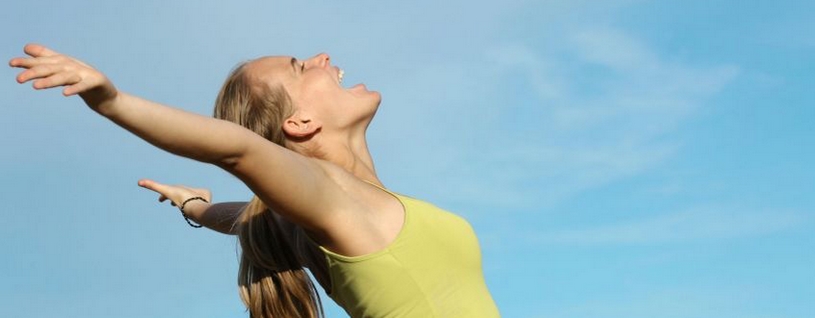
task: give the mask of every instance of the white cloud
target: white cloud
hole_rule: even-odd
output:
[[[646,317],[680,318],[689,317],[747,317],[751,318],[766,317],[783,317],[763,314],[761,309],[766,306],[763,302],[758,302],[767,298],[768,292],[751,285],[725,285],[705,283],[701,283],[694,285],[686,284],[678,286],[662,287],[644,291],[616,291],[612,295],[606,294],[600,299],[588,299],[582,303],[537,314],[532,317],[568,317],[572,318],[583,317],[625,317],[629,318]]]
[[[436,176],[435,187],[422,186],[427,192],[442,192],[447,200],[518,209],[557,203],[578,193],[641,173],[658,165],[681,150],[681,140],[669,137],[712,96],[721,91],[739,72],[738,67],[728,65],[703,67],[674,62],[623,30],[609,28],[583,29],[568,32],[544,49],[521,43],[493,46],[476,57],[415,68],[394,87],[415,87],[421,94],[406,92],[393,99],[406,104],[396,106],[400,121],[387,124],[393,127],[422,124],[421,143],[412,145],[409,137],[395,152],[399,154],[400,168],[406,169],[419,160],[422,174]]]
[[[674,243],[706,240],[718,240],[757,236],[771,234],[799,226],[808,220],[806,215],[788,211],[754,211],[730,207],[711,206],[695,208],[679,212],[626,222],[607,224],[579,229],[570,229],[551,232],[527,233],[527,238],[535,242],[547,244],[590,245],[646,244]]]
[[[574,47],[576,52],[585,62],[594,63],[617,70],[625,71],[628,70],[646,70],[659,68],[659,62],[657,57],[643,44],[620,30],[608,28],[602,29],[592,29],[576,32],[570,39]]]
[[[681,140],[666,138],[739,73],[733,66],[695,67],[687,63],[671,62],[673,57],[653,50],[650,46],[624,30],[602,27],[567,28],[558,19],[571,15],[585,16],[585,10],[604,13],[629,4],[630,0],[602,3],[563,1],[541,5],[549,25],[560,32],[557,36],[535,35],[532,39],[547,39],[540,46],[525,39],[494,45],[493,38],[507,39],[501,33],[512,21],[507,20],[530,4],[518,0],[509,4],[463,7],[458,4],[437,4],[426,10],[421,6],[402,6],[397,10],[381,5],[341,6],[312,13],[344,27],[328,28],[306,38],[299,32],[279,31],[261,32],[261,39],[250,40],[255,32],[243,32],[241,23],[212,23],[207,19],[181,22],[161,18],[164,26],[183,30],[218,26],[211,36],[186,43],[199,49],[195,63],[178,63],[159,53],[141,55],[139,65],[157,61],[155,77],[166,79],[198,74],[202,64],[230,67],[236,57],[263,52],[286,53],[283,48],[327,49],[336,54],[341,65],[348,68],[349,82],[358,76],[385,90],[383,107],[371,133],[376,158],[386,180],[398,180],[402,189],[421,189],[431,199],[435,193],[444,200],[515,209],[557,203],[578,193],[644,172],[672,157],[681,149]],[[219,85],[224,73],[196,77],[187,82],[190,91],[178,92],[177,88],[140,75],[144,70],[111,66],[122,64],[117,60],[97,61],[115,71],[123,87],[139,92],[151,92],[147,97],[173,104],[210,105],[213,93],[193,90],[192,86],[210,89]],[[277,30],[286,25],[295,30],[311,22],[286,15],[275,19],[259,19],[267,10],[250,11],[248,21],[258,21],[258,29]],[[342,18],[363,10],[384,14],[371,16],[384,27],[365,29],[370,21],[347,21]],[[174,39],[146,37],[144,41],[125,41],[126,51],[136,46],[143,51]],[[241,8],[232,8],[214,15],[217,21],[229,21]],[[439,29],[453,14],[465,17],[465,22]],[[138,35],[158,33],[127,29],[125,33]],[[204,5],[201,16],[213,15],[213,9]],[[136,16],[148,16],[148,9]],[[353,54],[356,59],[342,57]]]

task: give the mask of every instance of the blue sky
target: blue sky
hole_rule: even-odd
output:
[[[36,41],[81,58],[105,72],[121,90],[202,114],[209,114],[220,83],[237,62],[259,56],[281,54],[303,57],[326,51],[346,72],[345,83],[363,82],[382,93],[383,103],[368,136],[380,176],[390,189],[424,199],[469,218],[481,238],[486,279],[505,317],[811,317],[815,312],[811,294],[815,294],[815,149],[814,43],[813,1],[443,1],[378,2],[280,1],[117,2],[100,1],[9,2],[0,15],[0,54],[7,59],[20,55],[23,44]],[[58,92],[36,92],[13,81],[16,71],[6,67],[0,87],[0,176],[2,183],[0,218],[0,317],[245,317],[235,284],[237,262],[234,238],[188,227],[173,208],[155,203],[156,196],[135,186],[139,177],[211,188],[216,200],[246,200],[252,194],[235,179],[219,169],[158,151],[89,111],[77,98],[64,99]],[[344,317],[332,303],[326,307],[328,317]]]

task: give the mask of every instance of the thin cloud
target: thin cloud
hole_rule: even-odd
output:
[[[807,221],[805,214],[787,211],[750,211],[729,207],[696,207],[695,208],[675,213],[637,220],[577,229],[572,229],[543,233],[527,234],[532,241],[547,244],[586,245],[654,244],[731,239],[768,235],[800,226]]]
[[[395,105],[403,114],[396,126],[419,122],[427,128],[421,132],[420,144],[402,143],[396,152],[405,155],[402,170],[423,156],[443,157],[443,160],[422,161],[421,170],[438,178],[436,192],[443,192],[448,200],[519,209],[555,204],[576,194],[638,174],[657,166],[681,150],[682,140],[667,138],[739,74],[739,68],[731,65],[700,67],[689,63],[667,62],[673,58],[655,51],[642,41],[622,30],[603,28],[568,31],[559,42],[547,44],[554,49],[539,49],[526,44],[513,43],[485,49],[480,57],[417,68],[402,79],[406,87],[419,87],[424,94],[397,96],[396,100],[409,101],[407,105]],[[465,89],[446,90],[445,86]],[[465,124],[467,129],[456,129]],[[500,129],[500,134],[490,133]]]
[[[756,311],[756,300],[767,291],[757,290],[751,286],[739,285],[726,285],[703,283],[695,286],[681,286],[661,287],[643,291],[625,292],[617,291],[612,295],[605,295],[599,299],[590,299],[582,303],[561,309],[538,313],[535,317],[545,317],[554,318],[567,317],[571,318],[590,317],[625,317],[630,318],[649,317],[674,318],[697,317],[739,317],[752,318],[783,317],[781,316],[768,316]]]

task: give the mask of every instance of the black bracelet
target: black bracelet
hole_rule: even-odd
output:
[[[200,200],[206,203],[210,203],[202,197],[198,196],[195,197],[192,197],[187,199],[184,201],[179,205],[179,209],[186,222],[192,227],[195,228],[200,228],[203,226],[199,224],[195,224],[192,222],[184,211],[184,206],[189,202],[193,200]]]

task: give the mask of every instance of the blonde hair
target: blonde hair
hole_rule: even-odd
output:
[[[240,296],[246,306],[251,318],[296,317],[323,317],[322,306],[316,290],[290,242],[283,234],[277,219],[273,213],[256,195],[245,208],[238,222],[237,229],[241,252],[238,280]],[[290,96],[281,85],[272,87],[261,83],[254,83],[246,73],[246,62],[234,69],[225,82],[216,99],[214,117],[236,123],[281,146],[286,147],[286,137],[282,129],[283,121],[292,115],[294,111]]]

